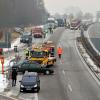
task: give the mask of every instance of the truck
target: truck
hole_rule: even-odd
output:
[[[33,45],[31,51],[30,49],[29,58],[27,58],[31,61],[34,61],[40,64],[44,67],[53,66],[54,65],[56,61],[55,52],[55,47],[53,43],[49,41],[47,42],[46,42],[42,44],[38,44],[38,46],[34,45],[36,46]]]
[[[43,31],[44,30],[40,27],[34,27],[31,31],[31,32],[35,39],[36,38],[42,38],[44,34]]]
[[[55,18],[52,17],[48,18],[48,19],[46,23],[49,29],[51,27],[53,29],[55,29],[57,26],[57,20],[56,22]]]
[[[65,26],[64,19],[60,18],[58,20],[57,18],[58,27],[64,27]]]
[[[80,28],[81,22],[80,20],[72,20],[70,23],[70,29],[72,30],[76,30]]]

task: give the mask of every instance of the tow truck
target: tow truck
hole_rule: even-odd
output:
[[[40,64],[44,67],[47,67],[52,65],[53,66],[54,65],[56,61],[55,52],[55,46],[53,44],[53,42],[52,44],[49,40],[48,42],[46,42],[38,46],[33,46],[31,51],[30,49],[29,58],[28,59],[32,61],[35,61]]]

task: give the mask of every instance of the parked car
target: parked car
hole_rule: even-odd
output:
[[[41,64],[36,63],[38,62],[33,62],[32,60],[32,62],[25,60],[27,61],[24,61],[18,64],[12,66],[17,69],[19,73],[20,72],[25,73],[25,71],[32,72],[42,73],[48,75],[55,73],[54,72],[54,70],[49,68],[44,68],[46,67],[41,66]]]
[[[40,82],[39,75],[37,73],[31,72],[26,72],[23,76],[21,81],[19,81],[20,83],[20,92],[28,90],[30,90],[38,92],[40,91]]]
[[[20,42],[23,43],[32,43],[32,36],[28,35],[22,35],[20,39]]]

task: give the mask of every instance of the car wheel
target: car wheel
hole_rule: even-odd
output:
[[[50,71],[46,70],[45,73],[46,75],[50,75]]]
[[[24,74],[25,72],[26,71],[21,72]]]
[[[39,93],[40,89],[41,88],[37,88],[37,93]]]

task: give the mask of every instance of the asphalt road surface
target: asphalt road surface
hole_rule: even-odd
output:
[[[75,34],[79,31],[74,31],[66,30],[61,32],[62,29],[61,29],[51,37],[50,40],[53,40],[58,46],[61,45],[63,49],[64,53],[61,60],[59,60],[58,58],[57,63],[55,66],[55,75],[53,76],[46,76],[41,77],[41,90],[39,94],[38,95],[38,99],[41,100],[100,100],[100,88],[93,78],[89,72],[86,67],[88,66],[84,65],[79,56],[76,49],[75,42]]]

